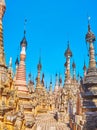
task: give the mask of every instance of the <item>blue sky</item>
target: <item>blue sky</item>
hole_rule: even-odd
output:
[[[26,36],[28,44],[27,50],[26,65],[27,76],[30,71],[34,76],[36,79],[37,73],[37,64],[39,59],[40,51],[41,48],[42,70],[45,74],[45,83],[46,81],[49,85],[51,74],[53,79],[53,84],[55,81],[55,74],[60,72],[62,75],[64,81],[64,64],[65,62],[64,53],[67,47],[67,42],[69,39],[70,43],[70,47],[72,51],[73,55],[71,62],[72,62],[73,58],[76,64],[76,69],[77,73],[83,74],[83,70],[82,70],[85,58],[88,67],[88,60],[86,44],[85,39],[85,35],[87,32],[87,20],[88,14],[91,18],[91,22],[90,20],[92,30],[95,34],[97,37],[97,1],[95,0],[79,0],[81,1],[75,0],[67,0],[69,1],[63,0],[15,0],[17,1],[10,0],[6,0],[6,11],[4,17],[3,23],[4,29],[4,43],[6,58],[7,66],[9,61],[10,55],[13,59],[13,68],[15,68],[14,64],[17,56],[18,55],[20,54],[20,41],[22,40],[23,36],[24,24],[24,20],[27,19],[26,30],[27,31]],[[97,46],[95,41],[95,46],[97,49]]]

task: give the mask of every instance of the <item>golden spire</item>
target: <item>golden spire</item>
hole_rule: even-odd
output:
[[[62,85],[62,76],[59,72],[59,86],[61,89]]]
[[[29,81],[31,81],[32,73],[31,75],[31,71],[28,76],[29,77]]]
[[[17,69],[19,65],[18,55],[15,62],[16,68]]]
[[[3,38],[3,30],[2,21],[5,10],[6,6],[5,7],[5,2],[6,1],[2,0],[0,2],[0,65],[6,66],[5,63],[5,58],[4,51]]]
[[[44,88],[45,85],[44,82],[44,73],[42,74],[42,78],[41,82]]]
[[[28,88],[30,93],[34,92],[34,81],[32,81],[32,76],[31,71],[28,76],[29,76]]]
[[[59,85],[58,80],[59,82],[58,78],[58,74],[56,73],[55,86],[54,91],[58,91]]]
[[[76,66],[75,62],[73,61],[72,65],[73,71],[73,77],[74,81],[76,78],[76,74],[75,70]]]
[[[9,64],[9,68],[12,68],[12,57],[10,57]]]
[[[64,54],[66,58],[66,62],[64,66],[66,67],[65,78],[65,79],[69,79],[70,77],[70,58],[72,57],[72,53],[69,46],[69,42],[68,40],[68,45],[66,50]]]
[[[58,74],[56,72],[56,79],[55,86],[58,86]]]
[[[84,76],[86,76],[87,67],[86,66],[85,62],[84,60],[84,64],[83,68],[84,72]]]
[[[77,78],[78,83],[80,83],[80,75],[78,71]]]
[[[8,68],[11,72],[12,70],[12,57],[10,57],[9,64],[9,68]]]
[[[52,75],[50,81],[49,91],[52,92]]]
[[[90,25],[90,16],[88,19],[88,31],[85,38],[87,40],[85,41],[89,43],[89,53],[90,57],[89,62],[89,68],[96,68],[96,63],[95,56],[95,52],[93,43],[94,43],[96,39],[94,34],[91,30]]]
[[[37,82],[36,87],[39,87],[40,81],[40,75],[42,67],[41,62],[41,56],[39,59],[39,62],[37,66],[38,74],[37,78],[36,79]]]

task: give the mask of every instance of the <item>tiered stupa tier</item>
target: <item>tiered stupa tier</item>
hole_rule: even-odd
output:
[[[26,51],[27,43],[25,35],[25,30],[24,32],[24,36],[20,44],[21,46],[20,60],[20,63],[17,69],[16,78],[16,80],[15,85],[18,91],[24,92],[28,92],[26,81],[26,76],[25,65]]]

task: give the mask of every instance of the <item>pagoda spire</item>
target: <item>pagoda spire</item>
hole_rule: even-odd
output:
[[[90,55],[89,60],[89,68],[96,68],[96,64],[95,55],[95,51],[93,43],[94,43],[96,39],[94,34],[91,30],[90,23],[90,16],[88,19],[88,31],[85,38],[87,40],[85,41],[89,43],[89,57]]]
[[[40,75],[42,67],[41,60],[41,56],[39,59],[39,62],[37,66],[38,74],[36,79],[37,81],[36,87],[39,87],[40,85]]]
[[[14,75],[12,65],[12,57],[10,57],[8,69],[7,69],[9,80],[10,78],[10,84],[12,82],[13,76]],[[10,87],[11,87],[11,86],[10,85]]]
[[[16,80],[18,67],[19,67],[19,64],[18,55],[15,62],[16,69],[15,76],[14,80],[15,79]]]
[[[59,85],[59,84],[58,80],[59,82],[58,78],[58,74],[56,72],[56,76],[55,85],[55,91],[58,91]]]
[[[52,78],[51,76],[50,82],[49,91],[52,92]]]
[[[28,76],[29,78],[28,84],[28,88],[30,93],[34,92],[34,81],[32,81],[32,76],[31,71]]]
[[[65,76],[65,80],[71,79],[70,78],[70,58],[72,57],[72,53],[70,49],[69,42],[68,40],[68,44],[67,49],[64,54],[64,55],[66,58],[66,62],[64,66],[66,67]]]
[[[16,67],[16,71],[17,69],[19,65],[18,55],[15,62]]]
[[[12,68],[12,57],[10,57],[9,64],[9,68]]]
[[[61,89],[62,85],[62,76],[59,72],[59,86]]]
[[[42,78],[41,82],[44,88],[45,85],[44,82],[44,73],[42,74]]]
[[[84,74],[84,78],[86,75],[87,68],[85,62],[85,60],[84,63],[84,67],[83,65]]]
[[[56,81],[55,85],[58,86],[58,74],[56,72]]]
[[[29,83],[31,80],[32,76],[31,71],[28,76],[29,78]]]
[[[19,91],[24,92],[28,92],[26,81],[26,75],[25,66],[26,52],[27,45],[26,36],[26,32],[24,29],[24,36],[20,44],[21,48],[20,57],[20,63],[17,70],[16,81],[16,83],[15,84],[18,90]],[[17,63],[18,65],[18,62]]]
[[[2,65],[6,67],[5,59],[4,50],[3,36],[3,28],[2,21],[4,13],[6,8],[5,1],[4,0],[0,0],[0,65]]]
[[[72,65],[73,73],[73,80],[77,79],[76,78],[76,71],[75,73],[76,65],[74,61],[73,61]]]
[[[80,83],[80,75],[78,71],[77,78],[79,85]]]
[[[40,83],[40,73],[42,68],[41,61],[41,56],[39,59],[39,62],[37,66],[38,72],[38,80]]]
[[[10,57],[9,64],[9,65],[8,69],[12,76],[12,57]]]

